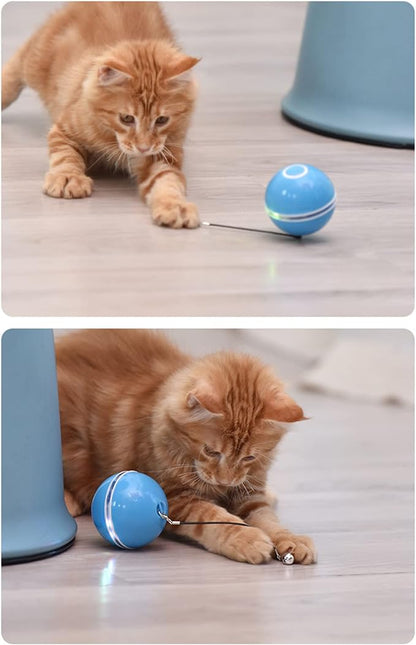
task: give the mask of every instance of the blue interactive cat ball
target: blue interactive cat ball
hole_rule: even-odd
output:
[[[322,228],[330,219],[335,209],[336,201],[335,189],[330,179],[325,173],[313,166],[306,164],[294,164],[284,168],[272,177],[266,189],[265,198],[266,211],[272,222],[284,232],[297,236],[304,236],[312,234]]]
[[[136,549],[154,540],[164,529],[166,522],[157,511],[167,515],[168,511],[168,503],[164,492],[157,482],[145,474],[131,470],[121,472],[109,477],[99,486],[92,501],[91,514],[95,525],[100,534],[111,544],[124,549]]]

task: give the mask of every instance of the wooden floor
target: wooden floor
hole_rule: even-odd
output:
[[[295,427],[285,439],[269,482],[279,497],[281,519],[293,530],[313,536],[320,556],[317,565],[285,567],[277,562],[256,566],[232,562],[191,545],[160,539],[137,553],[114,550],[95,532],[90,517],[78,518],[79,532],[74,546],[62,555],[33,563],[3,567],[3,638],[15,643],[407,643],[413,634],[413,415],[411,409],[390,406],[359,404],[299,391],[296,396],[312,419]]]
[[[33,91],[27,90],[3,115],[3,307],[9,315],[252,316],[291,315],[407,315],[413,308],[413,151],[381,148],[334,140],[298,129],[285,121],[279,111],[280,100],[292,85],[306,7],[305,3],[168,2],[165,8],[187,53],[204,58],[198,66],[200,98],[187,145],[186,166],[191,200],[198,203],[203,221],[273,229],[263,211],[263,193],[269,179],[279,168],[294,162],[308,162],[321,168],[332,177],[338,196],[338,207],[332,220],[321,233],[301,242],[282,239],[265,234],[203,228],[194,231],[161,229],[151,224],[149,215],[128,178],[98,176],[92,198],[79,201],[55,200],[41,194],[42,177],[47,167],[46,135],[49,120]],[[6,58],[58,3],[10,2],[3,9],[3,50]]]

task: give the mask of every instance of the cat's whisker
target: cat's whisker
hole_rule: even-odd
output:
[[[249,482],[252,488],[251,489],[251,493],[255,493],[260,492],[263,488],[264,490],[264,481],[258,480],[257,481]]]
[[[159,156],[160,154],[160,156],[165,163],[166,163],[166,160],[163,153],[163,149],[161,149],[158,154]]]
[[[247,481],[245,481],[240,484],[240,491],[239,489],[240,497],[240,501],[243,501],[245,498],[250,496],[250,491],[247,486]]]
[[[186,481],[193,485],[199,487],[197,488],[203,487],[204,483],[200,478],[196,472],[188,474],[185,474],[185,477]]]
[[[247,494],[245,495],[249,495],[249,491],[246,486],[245,482],[242,482],[241,486],[243,487],[244,491]]]
[[[252,485],[252,483],[246,480],[246,484],[248,488],[249,493],[248,493],[249,495],[259,493],[261,490],[262,486],[259,487],[261,488],[256,488],[256,486],[254,485]],[[258,485],[260,485],[259,483]]]
[[[126,158],[127,156],[124,152],[120,150],[115,162],[115,167],[118,171],[120,162]]]
[[[168,160],[167,158],[163,150],[162,149],[160,153],[164,161],[168,166],[169,164]]]
[[[254,492],[255,490],[255,489],[252,484],[249,478],[250,477],[247,477],[244,483],[248,488],[250,492]]]
[[[243,492],[240,487],[241,485],[234,489],[233,494],[235,498],[235,499],[238,504],[242,502],[245,496]]]
[[[171,147],[175,147],[183,150],[183,144],[177,144],[169,141],[167,145],[168,145],[169,149]]]
[[[172,152],[168,147],[164,146],[164,148],[162,149],[165,155],[168,153],[173,161],[178,161]]]
[[[106,157],[107,157],[107,160],[112,157],[109,157],[109,152],[112,152],[112,148],[118,149],[118,146],[115,144],[110,144],[109,146],[104,148],[99,156],[95,159],[93,163],[88,166],[86,170],[87,172],[91,170],[94,166]]]
[[[166,155],[166,150],[167,149],[163,148],[162,149],[160,152],[161,156],[162,154],[163,159],[167,165],[171,165],[171,164],[168,159]]]
[[[207,492],[209,488],[205,482],[203,482],[196,474],[191,478],[187,477],[184,483],[192,488],[194,492],[192,499],[193,500]]]
[[[180,465],[168,467],[163,469],[157,470],[152,470],[148,472],[157,473],[164,473],[179,469],[192,469],[195,467],[191,464],[180,464]]]
[[[260,477],[256,477],[256,475],[248,474],[245,480],[246,481],[250,482],[263,481]]]
[[[95,161],[86,168],[86,172],[88,172],[98,163],[106,156],[107,152],[105,151],[95,159]]]
[[[270,464],[274,462],[274,457],[270,457],[267,455],[263,453],[258,453],[257,458],[260,463],[261,463],[262,460],[264,460]]]
[[[162,155],[165,162],[165,163],[169,164],[169,161],[167,156],[166,151],[165,149],[162,149],[161,152]]]
[[[120,153],[122,154],[118,146],[114,144],[113,146],[105,149],[103,157],[104,156],[108,165],[112,165],[114,171],[114,166],[116,167],[117,160],[120,155]]]
[[[248,474],[245,481],[251,481],[255,482],[264,483],[264,478],[258,477],[256,475],[252,474]]]

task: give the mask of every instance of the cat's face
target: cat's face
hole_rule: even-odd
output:
[[[220,353],[202,360],[195,369],[193,390],[187,392],[181,405],[176,404],[176,409],[172,409],[171,414],[177,424],[178,438],[185,449],[194,472],[201,482],[215,486],[236,487],[244,484],[255,485],[259,483],[257,477],[262,478],[270,465],[276,447],[286,430],[281,423],[298,421],[304,419],[302,409],[285,393],[281,384],[270,370],[252,357]]]
[[[210,434],[209,443],[204,443],[197,447],[195,454],[199,448],[199,453],[195,455],[193,461],[196,473],[203,482],[217,486],[235,487],[250,479],[249,475],[256,470],[254,462],[264,462],[278,442],[278,437],[271,438],[267,450],[257,444],[255,436],[256,430],[252,430],[251,437],[241,447],[237,448],[232,438],[224,435],[220,423],[217,432]]]
[[[130,157],[140,157],[166,153],[167,161],[171,161],[172,154],[167,151],[165,146],[170,134],[181,129],[181,122],[188,117],[195,97],[195,86],[187,73],[199,60],[183,54],[165,42],[146,41],[140,44],[121,43],[98,62],[93,84],[89,88],[91,105],[103,128],[113,133],[119,150]],[[171,144],[175,151],[175,140]]]

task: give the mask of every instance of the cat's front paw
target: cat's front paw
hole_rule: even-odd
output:
[[[197,228],[200,224],[197,207],[193,203],[171,199],[166,199],[155,204],[152,210],[152,216],[155,223],[160,226],[164,226],[174,228]]]
[[[294,535],[287,531],[276,536],[273,541],[276,548],[280,556],[282,557],[287,553],[291,553],[294,557],[294,562],[300,564],[311,564],[315,562],[317,557],[313,541],[309,537],[301,535]]]
[[[258,528],[252,527],[243,527],[240,529],[237,528],[230,533],[221,550],[222,554],[231,559],[252,564],[260,564],[270,560],[273,547],[272,542],[266,534]]]
[[[93,183],[91,179],[85,175],[58,173],[50,172],[46,174],[43,188],[43,192],[51,197],[68,199],[79,198],[84,198],[91,195]]]

